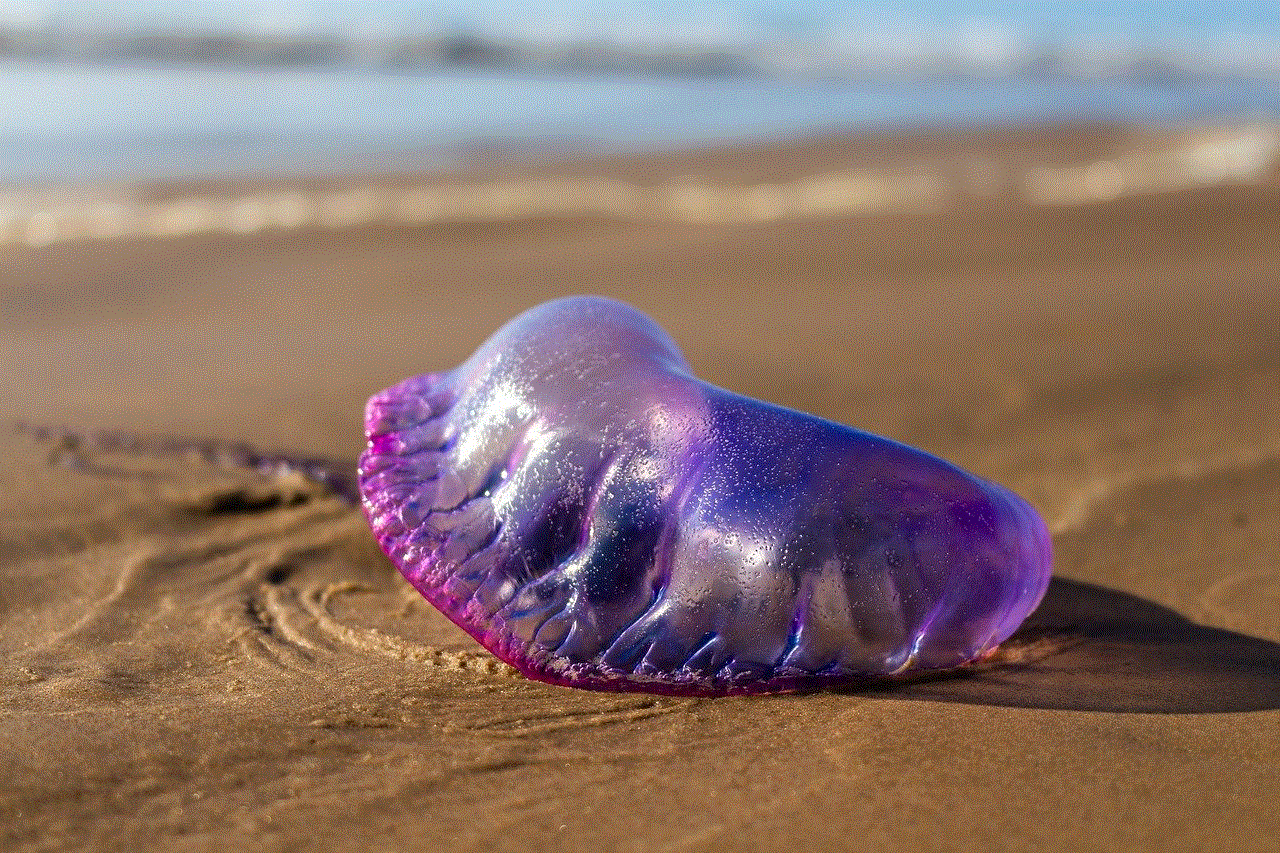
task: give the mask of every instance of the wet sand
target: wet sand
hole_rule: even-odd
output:
[[[503,850],[1271,850],[1280,830],[1280,406],[1280,183],[1274,169],[1260,180],[1079,204],[1035,205],[1011,194],[965,195],[931,208],[748,222],[692,222],[581,216],[0,246],[0,418],[206,437],[346,459],[359,453],[362,403],[370,393],[411,374],[453,366],[508,317],[554,296],[594,292],[630,301],[670,331],[700,375],[719,385],[909,442],[1013,488],[1039,508],[1054,532],[1057,576],[1041,609],[994,659],[961,676],[800,696],[684,700],[575,691],[529,682],[504,668],[416,596],[376,548],[358,512],[314,484],[211,464],[201,457],[108,452],[0,432],[0,848],[16,850],[402,849]],[[861,168],[880,151],[1060,164],[1112,158],[1134,135],[1108,128],[1062,128],[1013,133],[818,142],[583,163],[556,173],[658,182],[693,174],[731,184]]]

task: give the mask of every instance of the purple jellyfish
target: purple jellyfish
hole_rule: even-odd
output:
[[[1050,539],[1041,517],[1020,497],[925,452],[836,423],[731,393],[697,379],[670,337],[646,316],[612,299],[576,297],[546,303],[512,319],[457,369],[413,377],[372,397],[365,413],[368,444],[358,470],[363,506],[380,546],[418,592],[493,653],[531,678],[573,687],[702,695],[809,689],[960,666],[989,654],[1036,608],[1052,573]]]

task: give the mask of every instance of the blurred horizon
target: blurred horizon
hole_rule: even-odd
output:
[[[1224,4],[1207,2],[1042,4],[985,2],[956,7],[940,2],[834,2],[818,0],[677,3],[670,0],[585,0],[581,2],[529,2],[516,9],[496,0],[427,0],[268,2],[213,0],[85,0],[0,0],[0,58],[61,62],[164,63],[393,69],[479,68],[534,73],[601,73],[854,79],[1029,76],[1068,79],[1137,78],[1172,84],[1203,77],[1280,79],[1280,7],[1267,3]]]
[[[671,0],[534,0],[514,10],[498,0],[319,0],[271,3],[242,0],[0,0],[0,188],[240,176],[272,177],[454,172],[498,161],[535,161],[850,133],[1087,122],[1159,127],[1205,124],[1280,126],[1280,5],[1195,2],[1054,5],[983,1],[958,9],[940,2],[675,2]]]

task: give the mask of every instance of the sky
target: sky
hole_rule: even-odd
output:
[[[406,32],[459,27],[496,34],[558,27],[588,33],[656,30],[671,38],[689,31],[726,39],[767,35],[804,34],[816,30],[864,25],[873,30],[886,23],[955,30],[978,20],[1017,31],[1039,41],[1088,35],[1153,40],[1221,33],[1275,37],[1280,31],[1280,4],[1269,2],[1131,2],[1127,3],[899,2],[804,0],[580,0],[574,2],[542,0],[331,0],[67,0],[0,0],[0,22],[27,24],[54,19],[75,22],[164,22],[178,25],[315,30]]]
[[[1113,55],[1145,53],[1207,57],[1218,64],[1263,64],[1280,68],[1280,2],[1132,2],[1128,3],[900,2],[809,0],[595,0],[521,0],[135,0],[0,0],[0,26],[140,27],[228,29],[268,34],[335,33],[350,37],[381,38],[428,33],[465,32],[488,37],[552,43],[599,40],[628,45],[739,47],[817,45],[847,54],[889,58],[944,52],[978,63],[1003,64],[1045,47]]]

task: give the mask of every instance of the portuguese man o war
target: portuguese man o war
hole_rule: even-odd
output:
[[[724,391],[696,378],[672,339],[650,319],[626,305],[598,297],[574,297],[543,304],[509,321],[457,369],[413,377],[373,396],[366,409],[367,448],[358,468],[362,505],[380,546],[419,593],[498,657],[533,679],[580,688],[692,695],[781,692],[844,685],[960,666],[988,655],[1036,608],[1052,574],[1050,536],[1035,509],[1013,493],[929,454],[846,426]]]

